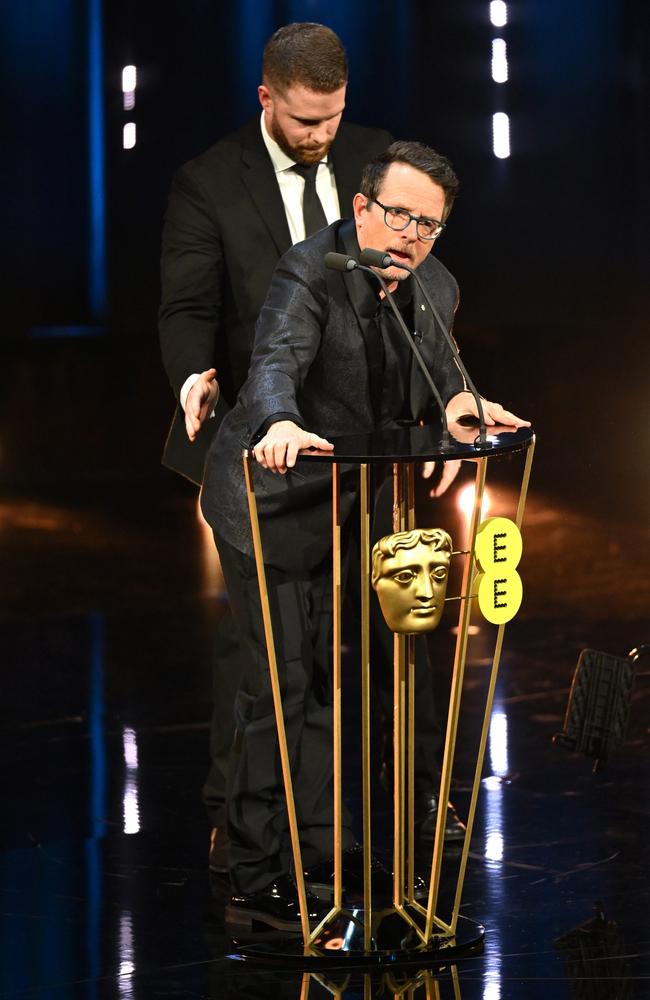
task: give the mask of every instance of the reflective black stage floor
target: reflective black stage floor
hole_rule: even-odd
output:
[[[525,524],[524,608],[508,631],[462,913],[486,925],[485,952],[448,969],[396,971],[392,981],[329,972],[308,982],[296,971],[245,966],[226,958],[233,948],[223,921],[223,889],[208,882],[207,863],[208,828],[200,805],[200,787],[207,764],[211,634],[220,603],[218,578],[190,490],[112,492],[111,498],[0,499],[2,712],[4,719],[0,765],[0,996],[9,998],[210,997],[300,998],[397,996],[485,1000],[650,997],[650,930],[649,663],[640,663],[627,743],[601,775],[592,775],[590,760],[569,756],[550,741],[560,727],[577,654],[586,646],[622,655],[649,636],[648,531],[608,512],[581,514],[534,483]],[[477,635],[468,669],[469,685],[479,685],[489,652]],[[462,814],[469,792],[461,776],[453,795]],[[451,644],[451,635],[440,633],[440,650]]]

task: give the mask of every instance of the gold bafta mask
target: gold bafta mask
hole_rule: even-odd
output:
[[[443,529],[417,529],[407,532],[400,532],[381,538],[372,549],[372,585],[375,590],[388,627],[395,633],[418,633],[431,631],[439,625],[444,605],[452,546],[451,537]]]

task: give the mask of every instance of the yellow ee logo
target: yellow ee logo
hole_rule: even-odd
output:
[[[517,613],[521,605],[523,594],[523,585],[516,568],[521,558],[523,545],[520,531],[514,521],[501,517],[491,517],[482,522],[478,529],[475,547],[475,555],[480,572],[474,580],[473,593],[477,597],[480,609],[485,619],[491,623],[499,625],[510,621]]]

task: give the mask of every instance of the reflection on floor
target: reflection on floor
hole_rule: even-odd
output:
[[[585,645],[620,655],[649,636],[650,580],[647,533],[608,512],[600,519],[565,509],[539,489],[533,489],[525,524],[524,607],[508,629],[462,911],[487,927],[484,953],[444,968],[394,970],[384,975],[336,970],[315,974],[245,965],[228,958],[233,947],[222,917],[226,887],[207,878],[208,830],[198,797],[206,765],[210,688],[209,666],[212,625],[220,605],[219,580],[191,493],[176,489],[156,502],[126,493],[107,502],[20,497],[0,501],[3,715],[0,791],[1,996],[6,998],[211,997],[300,998],[397,996],[483,1000],[650,997],[650,935],[644,917],[650,898],[648,663],[640,661],[627,741],[601,775],[592,775],[589,760],[568,755],[550,741],[561,725],[576,656]],[[490,652],[488,635],[474,635],[468,666],[469,719]],[[462,814],[470,790],[461,760],[453,795]],[[441,626],[436,657],[439,685],[452,638]],[[453,497],[435,512],[439,523],[459,522]],[[506,481],[493,494],[494,513],[510,498]]]

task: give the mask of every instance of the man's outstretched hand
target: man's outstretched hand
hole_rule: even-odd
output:
[[[530,422],[519,417],[499,404],[482,398],[482,403],[486,427],[493,427],[499,425],[502,430],[530,426]],[[468,392],[460,392],[447,403],[446,413],[449,426],[468,414],[478,419],[478,409],[473,395]],[[460,469],[461,462],[457,460],[444,462],[441,477],[437,485],[430,491],[429,495],[434,498],[440,497],[454,481]],[[424,463],[422,471],[423,478],[430,478],[433,474],[437,463],[430,461]]]
[[[500,403],[492,402],[481,397],[486,427],[498,424],[516,428],[530,426],[530,422],[521,418],[504,408]],[[473,395],[467,391],[463,391],[454,396],[447,405],[446,410],[447,419],[449,423],[455,422],[466,415],[470,415],[478,418],[478,408]]]
[[[218,400],[219,394],[219,387],[216,378],[216,369],[212,368],[201,374],[188,393],[185,403],[185,424],[188,438],[194,442],[203,423],[211,414]]]
[[[298,452],[303,449],[311,448],[323,451],[332,451],[334,446],[330,442],[314,433],[304,430],[292,421],[282,420],[271,425],[265,435],[255,446],[253,450],[256,459],[262,467],[266,468],[273,472],[284,474],[295,465]]]

